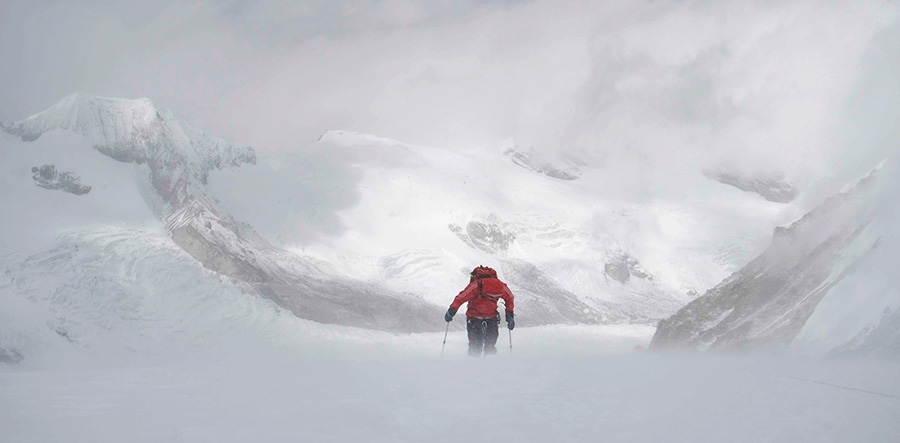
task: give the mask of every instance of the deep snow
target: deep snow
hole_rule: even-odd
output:
[[[0,441],[11,443],[40,442],[295,442],[299,441],[370,442],[448,442],[472,439],[523,442],[570,441],[644,442],[896,442],[900,437],[900,367],[897,363],[799,360],[784,357],[737,355],[723,356],[647,355],[528,357],[516,355],[487,359],[446,358],[362,361],[306,359],[286,352],[279,355],[250,352],[204,360],[204,356],[158,366],[137,366],[108,369],[45,371],[12,371],[0,373]]]

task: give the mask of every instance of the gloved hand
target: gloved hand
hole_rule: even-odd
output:
[[[513,330],[515,326],[514,313],[512,312],[506,312],[506,318],[507,326],[509,330]]]
[[[457,312],[457,309],[455,309],[451,307],[452,308],[449,308],[445,314],[445,318],[444,316],[446,322],[451,322],[454,316]]]

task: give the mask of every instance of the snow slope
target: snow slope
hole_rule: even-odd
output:
[[[199,352],[239,352],[267,348],[316,357],[438,356],[441,335],[400,336],[357,328],[326,325],[299,318],[269,300],[246,295],[230,281],[203,267],[164,234],[139,228],[107,226],[68,232],[55,247],[22,260],[0,262],[0,348],[23,357],[19,366],[33,369],[63,366],[85,359],[105,364],[112,363],[179,360]],[[634,346],[646,344],[653,329],[648,326],[614,326],[603,329],[571,329],[539,330],[517,335],[526,353],[565,352],[590,353],[632,350]],[[448,353],[458,354],[465,346],[464,334],[455,330],[448,343]],[[565,343],[572,337],[579,337],[584,350]]]
[[[60,233],[88,226],[117,225],[134,225],[162,232],[160,223],[145,199],[151,192],[146,168],[138,165],[125,165],[94,150],[84,138],[64,131],[52,131],[33,143],[18,143],[0,140],[0,207],[5,208],[0,213],[0,246],[0,255],[14,254],[20,258],[45,250],[53,245]],[[53,164],[58,170],[76,174],[84,185],[92,187],[88,193],[79,196],[60,190],[49,190],[38,185],[32,168],[44,166]]]
[[[695,197],[683,199],[681,195],[666,195],[665,190],[635,189],[619,182],[604,169],[580,162],[579,177],[571,180],[551,177],[537,167],[522,167],[522,157],[510,158],[511,148],[446,151],[348,131],[328,131],[316,143],[276,157],[261,156],[257,165],[237,170],[221,170],[210,175],[209,188],[236,217],[246,221],[268,240],[298,253],[319,258],[351,278],[369,281],[444,307],[462,287],[473,264],[493,265],[521,299],[522,324],[638,322],[652,323],[669,314],[748,260],[765,232],[790,213],[791,208],[708,183],[697,170]],[[630,265],[626,278],[618,278],[611,268]]]
[[[898,263],[896,234],[898,185],[900,181],[900,157],[894,155],[862,179],[833,196],[789,226],[777,228],[770,247],[746,266],[660,324],[651,344],[652,348],[734,349],[772,347],[822,354],[832,351],[848,352],[858,348],[869,348],[870,353],[896,356],[900,337],[896,333],[899,326],[891,315],[900,305],[900,294],[897,290],[900,281],[895,272]],[[870,334],[878,343],[866,342]]]
[[[900,156],[895,156],[884,162],[879,173],[885,177],[877,191],[877,198],[872,208],[872,221],[862,230],[857,241],[848,249],[856,256],[862,257],[854,264],[853,269],[825,295],[791,345],[795,352],[819,354],[828,352],[838,354],[863,354],[900,358],[900,276],[895,272],[900,261],[900,237],[897,232],[897,227],[900,222],[900,204],[896,201],[900,193]]]
[[[647,345],[655,329],[651,324],[746,262],[775,222],[791,215],[794,206],[773,203],[725,186],[712,187],[699,173],[675,190],[665,189],[666,176],[635,189],[591,162],[558,163],[514,150],[443,151],[361,134],[330,132],[316,143],[281,157],[257,156],[252,150],[213,139],[153,103],[74,95],[44,113],[2,127],[0,153],[0,442],[70,441],[456,441],[474,434],[518,441],[897,441],[900,389],[897,363],[862,360],[807,361],[767,356],[627,355]],[[459,321],[452,322],[442,360],[443,323],[439,315],[474,263],[495,265],[518,293],[520,328],[500,338],[501,355],[486,360],[465,358],[466,338]],[[896,311],[876,313],[873,307],[895,309],[893,280],[885,279],[862,323],[870,327],[854,350],[877,346],[896,324]],[[829,293],[810,318],[826,326],[852,302]],[[891,219],[875,216],[870,230],[853,237],[890,244]],[[820,338],[811,321],[801,334],[815,346]],[[866,256],[894,263],[893,247]]]
[[[606,166],[571,158],[560,160],[506,143],[498,149],[441,150],[353,132],[329,131],[318,141],[283,156],[257,156],[255,151],[208,136],[179,117],[144,100],[110,99],[74,94],[44,112],[17,123],[3,123],[3,208],[3,263],[10,300],[34,299],[24,281],[45,279],[41,291],[57,294],[66,291],[109,292],[138,283],[85,264],[66,275],[66,280],[37,277],[54,274],[55,262],[41,257],[76,247],[99,252],[98,260],[145,264],[140,257],[156,254],[165,237],[168,258],[180,250],[222,280],[223,291],[259,295],[299,317],[313,321],[380,330],[409,332],[441,329],[440,312],[465,283],[472,264],[494,265],[518,296],[519,325],[656,323],[743,265],[764,245],[770,227],[793,216],[798,207],[766,201],[748,193],[711,183],[700,171],[679,171],[677,178],[652,177],[641,183],[624,182]],[[846,344],[864,332],[890,337],[896,305],[893,285],[886,283],[870,310],[839,334],[821,332],[835,324],[833,312],[847,312],[830,296],[803,335],[817,347],[823,334]],[[835,228],[849,233],[843,269],[847,269],[889,230],[890,222],[860,236],[855,228],[869,222],[851,217]],[[803,320],[813,312],[826,290],[804,299]],[[106,276],[104,288],[72,287],[71,283]],[[784,303],[773,303],[767,311],[781,319]],[[743,315],[725,306],[716,319]],[[791,336],[805,323],[788,321]],[[154,265],[159,273],[175,273],[161,262]],[[828,278],[829,285],[839,284],[841,271]],[[862,208],[879,199],[862,196]],[[65,309],[52,314],[66,319]],[[195,275],[187,281],[207,281]],[[106,245],[132,245],[118,249]]]
[[[100,155],[121,162],[118,169],[140,171],[134,177],[118,174],[119,183],[106,182],[110,186],[138,190],[141,198],[131,195],[99,203],[113,208],[123,204],[128,208],[143,203],[160,222],[156,227],[164,229],[175,243],[207,268],[230,280],[244,292],[269,298],[300,317],[327,323],[363,326],[375,329],[412,331],[435,330],[440,327],[429,319],[439,316],[440,310],[421,301],[375,286],[350,280],[327,272],[321,262],[287,252],[274,246],[256,233],[253,228],[229,214],[205,186],[210,172],[222,168],[252,165],[257,159],[252,149],[231,144],[205,134],[171,112],[157,107],[147,99],[127,100],[74,94],[45,111],[20,122],[2,124],[2,130],[20,138],[25,146],[15,143],[4,149],[17,152],[15,170],[20,172],[9,179],[20,181],[4,198],[13,206],[24,206],[23,214],[31,213],[30,205],[43,206],[42,199],[26,200],[26,194],[12,192],[27,188],[34,179],[21,173],[40,164],[39,157],[63,164],[79,165],[79,157],[96,158]],[[87,222],[69,220],[68,212],[61,212],[57,223],[43,226],[40,219],[26,222],[27,216],[14,220],[18,230],[54,233],[61,228],[75,228]],[[60,130],[83,138],[71,148],[46,151],[34,143]],[[19,246],[9,245],[11,253],[20,253]],[[68,171],[72,174],[87,174],[80,171]],[[97,200],[88,193],[87,200]]]
[[[47,372],[0,372],[0,440],[11,443],[66,441],[71,442],[295,442],[299,441],[372,442],[452,442],[474,438],[529,442],[559,441],[650,442],[896,442],[900,437],[900,381],[897,364],[856,361],[808,361],[760,356],[715,356],[639,355],[578,357],[508,358],[471,360],[313,361],[295,357],[249,354],[206,361],[189,360],[160,366],[129,367],[112,370],[71,370]]]
[[[517,295],[520,325],[656,323],[746,263],[761,247],[771,226],[792,216],[797,207],[767,201],[748,193],[709,182],[700,171],[679,171],[676,178],[652,177],[642,182],[625,182],[607,166],[572,158],[560,160],[506,143],[497,149],[442,150],[347,131],[328,131],[319,141],[275,158],[208,136],[179,117],[145,99],[121,100],[74,94],[42,113],[19,122],[2,124],[4,132],[23,141],[3,140],[5,189],[2,204],[18,210],[3,212],[5,271],[12,281],[50,273],[39,268],[53,265],[37,257],[74,246],[101,251],[107,236],[128,238],[134,246],[119,251],[116,260],[131,262],[150,252],[139,244],[158,245],[161,235],[241,293],[259,295],[306,320],[372,329],[409,332],[440,329],[439,313],[466,282],[466,273],[475,263],[495,266]],[[74,273],[67,278],[80,281],[93,275]],[[62,282],[47,291],[61,292]],[[124,283],[110,277],[110,287]]]

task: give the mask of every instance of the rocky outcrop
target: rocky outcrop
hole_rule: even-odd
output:
[[[879,246],[878,239],[867,240],[859,235],[872,220],[873,202],[880,176],[877,169],[848,191],[833,196],[790,226],[777,228],[769,248],[743,268],[703,295],[685,306],[674,315],[661,321],[651,343],[651,349],[667,349],[730,350],[763,347],[785,348],[794,339],[821,300],[832,287],[852,272],[857,264]],[[851,251],[848,247],[858,240],[864,243]]]
[[[0,348],[0,363],[12,364],[16,364],[22,361],[24,357],[18,350],[14,349],[10,349]]]
[[[493,254],[508,250],[515,239],[515,234],[506,231],[497,223],[475,221],[471,221],[466,224],[465,228],[455,224],[451,224],[447,227],[462,240],[471,247]]]
[[[59,172],[54,165],[43,165],[40,167],[32,167],[33,179],[37,185],[43,188],[53,190],[59,190],[77,195],[88,194],[91,190],[91,186],[82,185],[80,177],[73,172]]]
[[[761,196],[766,200],[779,203],[789,203],[795,200],[798,195],[798,190],[793,186],[782,179],[774,175],[746,175],[735,171],[724,169],[704,171],[704,173],[707,177],[724,184],[732,186],[747,192],[755,193]]]
[[[533,149],[522,150],[514,147],[504,151],[504,155],[508,157],[514,164],[526,169],[555,179],[564,180],[575,180],[579,178],[581,174],[579,163],[570,159],[555,160],[546,158]]]
[[[612,258],[604,267],[604,271],[607,276],[620,283],[625,284],[630,280],[632,276],[639,279],[653,280],[653,276],[644,270],[638,260],[626,253],[622,253]]]

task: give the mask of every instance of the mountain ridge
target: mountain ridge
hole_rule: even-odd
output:
[[[439,330],[440,310],[465,284],[466,269],[479,262],[494,265],[527,303],[520,304],[522,324],[652,322],[669,315],[733,264],[751,231],[767,224],[776,213],[751,211],[758,202],[748,199],[739,223],[719,223],[723,211],[709,210],[710,205],[732,205],[733,198],[722,192],[706,202],[670,202],[630,203],[608,188],[611,179],[601,169],[581,164],[578,180],[548,180],[543,172],[512,161],[503,151],[442,150],[352,131],[326,131],[317,142],[278,156],[258,155],[252,148],[210,137],[173,113],[145,99],[129,100],[74,94],[44,111],[19,122],[1,124],[4,132],[32,142],[58,130],[79,134],[99,153],[118,162],[134,164],[145,200],[173,241],[206,268],[230,280],[247,292],[268,298],[302,319],[399,332]],[[623,257],[629,257],[629,279],[609,277]],[[722,261],[721,240],[731,243],[728,256]],[[717,228],[702,239],[689,233]]]
[[[733,350],[763,348],[789,349],[827,296],[846,298],[845,307],[854,294],[843,291],[830,295],[882,248],[882,233],[871,227],[879,218],[878,207],[890,197],[885,191],[895,179],[896,169],[887,170],[882,162],[864,177],[828,199],[788,226],[775,227],[770,247],[744,267],[670,317],[660,321],[650,349]]]
[[[414,300],[406,300],[381,288],[324,274],[308,259],[285,253],[260,236],[248,225],[232,217],[206,187],[210,172],[224,168],[256,164],[256,154],[249,146],[240,147],[206,135],[169,111],[158,108],[148,99],[128,100],[73,94],[48,109],[23,121],[3,124],[2,129],[26,142],[36,140],[46,133],[56,129],[73,131],[87,138],[93,148],[106,156],[123,163],[134,163],[147,169],[150,184],[162,204],[153,208],[174,242],[209,269],[235,281],[247,291],[270,299],[300,317],[323,322],[363,326],[378,329],[409,331],[437,329],[432,322],[423,321],[423,317],[436,315],[436,309]],[[404,312],[415,313],[411,318],[400,316]]]

